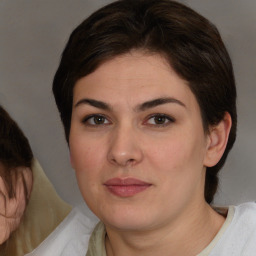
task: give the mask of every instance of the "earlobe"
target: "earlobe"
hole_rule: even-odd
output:
[[[225,150],[228,140],[230,131],[232,124],[232,120],[230,114],[226,112],[223,118],[217,125],[210,127],[210,130],[208,136],[207,150],[204,161],[204,165],[207,167],[211,167],[217,164],[221,158]]]

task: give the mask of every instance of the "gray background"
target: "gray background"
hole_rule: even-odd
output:
[[[76,184],[74,172],[69,163],[69,153],[64,138],[64,134],[51,91],[51,83],[59,61],[60,55],[71,31],[88,15],[99,7],[112,1],[101,0],[0,0],[0,102],[19,124],[29,139],[35,155],[43,167],[47,175],[54,185],[58,193],[68,202],[73,205],[79,204],[82,200]],[[238,94],[238,138],[226,164],[222,171],[220,187],[215,202],[219,204],[235,204],[251,200],[256,200],[256,173],[255,169],[256,161],[256,138],[255,134],[256,128],[256,42],[256,0],[188,0],[184,2],[214,22],[219,29],[227,46],[233,61],[237,84]]]

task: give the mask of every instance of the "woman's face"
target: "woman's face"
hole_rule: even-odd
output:
[[[204,202],[205,158],[209,140],[203,129],[199,106],[187,83],[177,75],[160,55],[147,55],[137,50],[129,54],[122,55],[104,63],[95,71],[78,81],[74,89],[73,107],[70,136],[70,147],[71,161],[76,174],[81,193],[90,208],[106,225],[123,230],[149,230],[172,222],[184,214],[191,214],[191,209],[195,209]]]
[[[8,239],[12,232],[18,228],[25,210],[27,202],[30,196],[33,181],[32,172],[29,168],[25,167],[18,167],[10,171],[0,162],[0,244],[2,244]],[[10,179],[5,180],[6,172],[10,172]],[[10,187],[14,195],[10,197],[9,193]]]

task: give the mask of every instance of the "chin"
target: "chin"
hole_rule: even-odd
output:
[[[115,229],[127,231],[131,231],[146,230],[152,228],[156,222],[153,220],[158,219],[151,215],[149,216],[150,211],[135,209],[129,209],[125,208],[127,209],[122,209],[120,210],[121,211],[113,210],[107,214],[106,212],[100,216],[98,216],[102,221],[105,225]]]
[[[107,226],[114,229],[125,231],[140,231],[147,230],[149,226],[152,226],[149,223],[142,221],[137,218],[132,219],[132,218],[124,218],[119,220],[115,219],[109,219],[103,220],[103,223]]]

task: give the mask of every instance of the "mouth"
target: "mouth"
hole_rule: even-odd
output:
[[[114,178],[105,182],[104,185],[111,193],[117,196],[122,197],[130,197],[135,195],[149,188],[152,184],[133,178]]]

